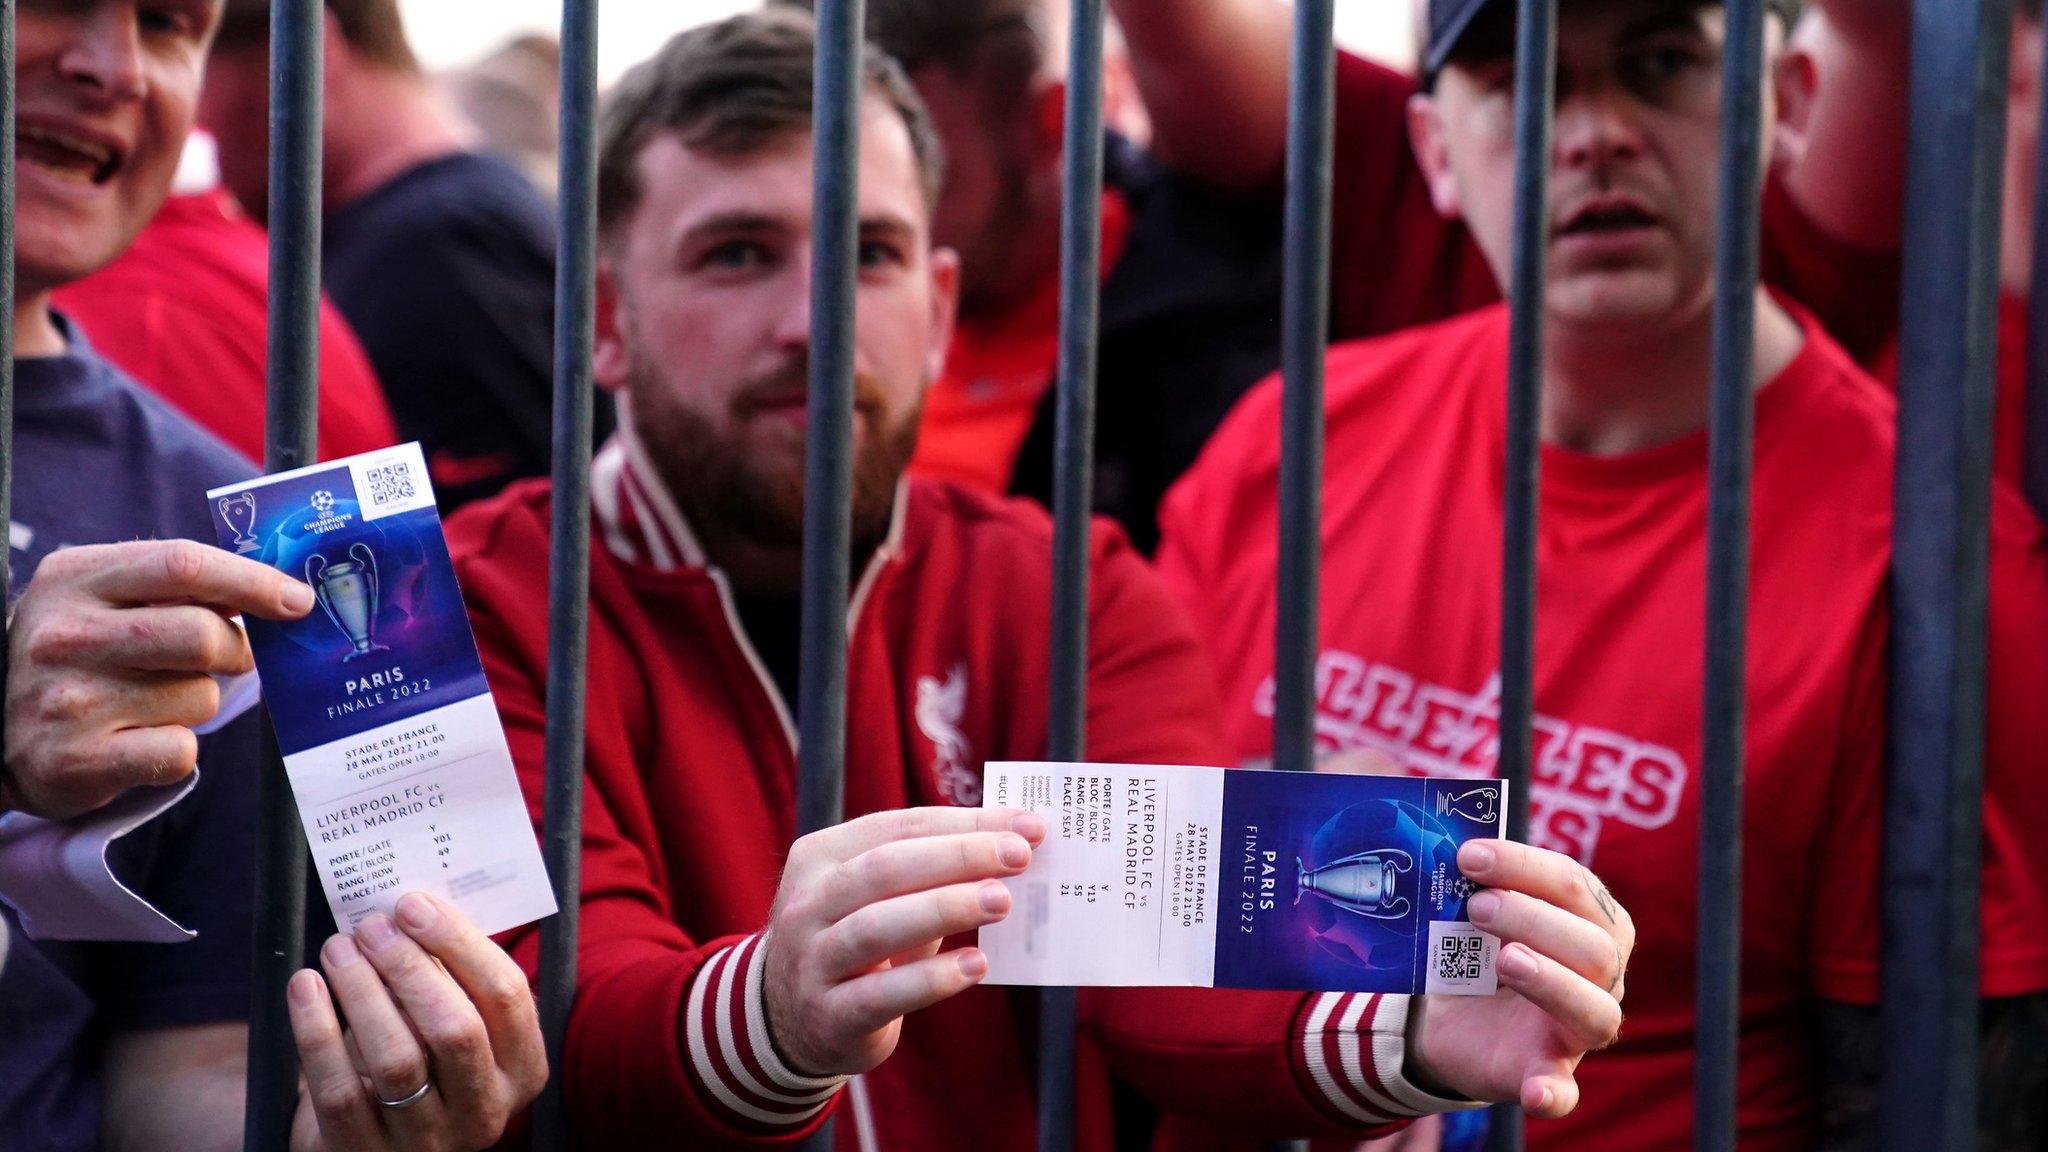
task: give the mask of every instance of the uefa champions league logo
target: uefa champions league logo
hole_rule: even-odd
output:
[[[335,500],[331,492],[323,489],[314,492],[311,499],[311,505],[322,520],[332,516],[335,506]]]

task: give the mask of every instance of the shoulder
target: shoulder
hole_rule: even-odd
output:
[[[1323,364],[1326,434],[1339,432],[1398,406],[1435,407],[1441,404],[1444,384],[1459,376],[1472,377],[1482,355],[1500,346],[1505,336],[1505,307],[1492,306],[1450,319],[1407,329],[1392,334],[1330,345]],[[1284,379],[1276,372],[1247,392],[1218,429],[1189,475],[1193,477],[1227,477],[1233,485],[1270,482],[1278,468]]]
[[[1842,345],[1804,308],[1792,306],[1793,317],[1800,323],[1805,341],[1798,355],[1759,398],[1760,416],[1772,405],[1783,408],[1796,430],[1825,423],[1827,436],[1814,438],[1808,449],[1820,449],[1837,462],[1876,465],[1888,478],[1897,438],[1897,402],[1892,392],[1854,361]],[[1783,389],[1784,396],[1771,396],[1772,389]]]
[[[487,154],[465,153],[428,161],[341,211],[345,234],[356,243],[377,244],[392,248],[425,243],[436,249],[476,247],[486,242],[524,241],[528,247],[548,248],[551,244],[552,217],[545,199],[517,169]]]
[[[946,482],[913,480],[907,485],[903,547],[904,562],[948,581],[962,574],[1004,573],[1004,578],[1026,580],[1025,586],[1050,584],[1054,546],[1053,519],[1043,507],[1027,499],[995,495]],[[1142,563],[1121,528],[1107,518],[1094,516],[1090,525],[1090,560],[1095,572],[1115,572],[1128,562]]]
[[[137,455],[132,461],[138,472],[154,475],[185,488],[209,488],[240,481],[256,475],[259,469],[252,462],[94,352],[86,352],[97,362],[96,370],[104,372],[113,386],[109,391],[110,418],[128,427],[128,448]]]
[[[544,573],[549,542],[553,484],[546,476],[517,481],[496,495],[467,504],[445,521],[444,529],[451,555],[466,580],[472,573],[523,572],[522,579],[530,577],[537,562]]]

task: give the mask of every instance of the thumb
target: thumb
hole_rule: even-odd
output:
[[[1565,1116],[1577,1106],[1580,1093],[1570,1065],[1563,1061],[1549,1059],[1533,1062],[1525,1071],[1519,1094],[1521,1106],[1528,1115],[1543,1119],[1555,1119]]]

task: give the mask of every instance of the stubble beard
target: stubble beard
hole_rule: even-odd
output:
[[[803,433],[797,437],[797,461],[789,464],[781,451],[775,463],[766,467],[711,418],[671,399],[671,390],[652,366],[636,358],[629,386],[632,422],[655,470],[692,529],[708,547],[729,540],[768,550],[798,550],[803,542],[804,500]],[[890,423],[878,402],[864,408],[873,414],[865,443],[856,436],[850,517],[853,556],[857,563],[878,546],[889,530],[896,490],[916,446],[921,403]],[[876,395],[878,390],[865,382],[857,382],[857,395]]]

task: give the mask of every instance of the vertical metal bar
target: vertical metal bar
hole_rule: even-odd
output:
[[[2037,513],[2048,518],[2048,191],[2048,135],[2043,136],[2036,149],[2034,176],[2035,197],[2031,210],[2032,247],[2028,299],[2028,322],[2024,428],[2023,488]],[[2041,85],[2040,102],[2041,123],[2048,123],[2048,85]]]
[[[1290,771],[1310,771],[1315,757],[1316,669],[1319,645],[1320,543],[1324,437],[1324,374],[1327,349],[1334,81],[1334,0],[1296,0],[1291,41],[1285,199],[1282,340],[1283,382],[1275,636],[1274,768]],[[1306,1152],[1306,1141],[1278,1141],[1272,1152]]]
[[[2009,0],[1916,0],[1913,16],[1900,350],[1898,456],[1894,490],[1893,635],[1885,837],[1881,1027],[1886,1038],[1879,1128],[1885,1149],[1969,1148],[1974,1142],[1977,1062],[1978,898],[1983,763],[1993,381],[2005,108],[2011,14]]]
[[[798,836],[835,824],[842,820],[844,787],[855,310],[858,228],[859,119],[862,96],[863,0],[817,0],[813,86],[815,246],[810,297],[811,321],[799,661]],[[810,1150],[830,1150],[834,1131],[829,1121],[803,1145]]]
[[[1746,640],[1755,369],[1754,346],[1760,222],[1764,0],[1727,0],[1717,209],[1709,429],[1708,554],[1703,702],[1703,759],[1698,876],[1694,1145],[1697,1152],[1733,1152],[1736,1144]]]
[[[1527,839],[1532,738],[1539,465],[1538,420],[1540,410],[1545,270],[1548,235],[1548,191],[1555,81],[1556,0],[1518,0],[1516,42],[1514,234],[1508,289],[1510,320],[1505,453],[1498,776],[1509,783],[1508,837]],[[1513,1104],[1493,1107],[1487,1141],[1491,1152],[1520,1152],[1523,1140],[1521,1114]]]
[[[1274,767],[1284,770],[1308,770],[1313,766],[1320,561],[1320,522],[1324,427],[1323,392],[1326,349],[1332,167],[1333,0],[1298,0],[1294,8],[1284,233],[1282,350],[1283,394],[1275,654]]]
[[[1103,0],[1071,0],[1068,44],[1069,78],[1066,92],[1061,235],[1060,323],[1056,389],[1053,587],[1047,757],[1057,761],[1084,761],[1086,736],[1089,558],[1100,271],[1100,215],[1103,174]],[[1070,1152],[1074,1147],[1076,993],[1072,988],[1046,988],[1040,996],[1037,1119],[1039,1152]]]
[[[266,471],[275,472],[301,467],[316,460],[316,423],[320,238],[323,5],[319,0],[271,0],[269,204],[269,299],[266,376]],[[265,767],[260,779],[255,914],[245,1146],[257,1151],[286,1149],[297,1098],[297,1060],[284,997],[285,984],[303,962],[307,852],[282,760],[268,724],[264,725]]]
[[[592,346],[595,320],[595,139],[598,0],[564,0],[561,27],[557,253],[555,293],[551,535],[549,571],[549,632],[543,846],[559,912],[542,926],[538,996],[551,1078],[535,1110],[535,1147],[542,1152],[567,1152],[570,1133],[563,1096],[564,1043],[576,989],[580,909],[580,848],[584,770],[590,535],[590,477],[593,406]]]

